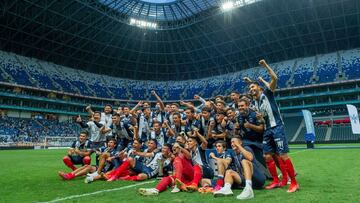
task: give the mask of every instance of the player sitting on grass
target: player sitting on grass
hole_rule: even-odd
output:
[[[140,158],[140,156],[135,155],[134,151],[141,151],[141,148],[142,146],[139,140],[135,139],[132,144],[132,148],[129,149],[127,148],[118,153],[118,156],[120,160],[126,161],[129,157],[134,159],[136,160]],[[92,178],[86,178],[88,179],[84,181],[87,182],[87,183],[98,180],[105,179],[105,180],[112,176],[116,171],[117,170],[113,170],[105,173],[101,173],[96,176],[92,176]],[[130,174],[130,170],[126,170],[117,176],[120,178],[128,176]],[[118,167],[119,168],[121,165]]]
[[[185,183],[189,183],[193,180],[194,172],[193,167],[191,161],[191,157],[190,152],[186,149],[184,148],[184,144],[182,143],[176,142],[173,146],[172,148],[173,152],[173,161],[174,175],[162,178],[161,180],[155,188],[140,188],[138,192],[142,195],[148,196],[153,195],[157,195],[161,192],[165,191],[166,190],[168,186],[174,186],[174,189],[170,192],[175,193],[180,192],[180,190],[176,187],[175,182],[176,179],[180,180]],[[182,136],[178,136],[178,138],[180,137]]]
[[[186,183],[182,181],[183,180],[177,178],[175,181],[178,188],[183,191],[190,191],[188,192],[197,191],[198,189],[198,185],[201,179],[204,178],[212,179],[214,175],[214,174],[213,170],[209,167],[205,157],[205,151],[208,144],[207,140],[196,130],[195,130],[193,134],[197,137],[189,137],[187,141],[188,149],[190,152],[192,162],[193,166],[191,170],[188,171],[193,171],[193,178],[191,182],[190,183]],[[199,145],[197,140],[199,139],[201,143],[199,147]],[[174,166],[175,170],[180,166]],[[181,172],[185,172],[185,169],[184,171]]]
[[[243,200],[246,199],[250,199],[254,197],[253,188],[262,188],[265,182],[266,178],[264,174],[260,170],[255,159],[254,154],[251,148],[247,146],[243,147],[240,138],[231,138],[231,144],[233,149],[235,153],[233,160],[234,166],[235,164],[236,171],[232,170],[226,170],[225,176],[224,183],[225,181],[224,187],[219,190],[214,192],[214,196],[217,197],[222,196],[233,195],[231,188],[232,187],[236,188],[241,187],[245,187],[241,193],[241,194],[237,196],[237,199]]]
[[[209,156],[217,163],[217,169],[218,173],[217,178],[212,180],[210,179],[202,179],[201,182],[202,188],[199,188],[199,192],[203,193],[206,192],[215,191],[220,190],[224,183],[224,178],[225,172],[232,160],[231,155],[227,150],[226,152],[226,145],[225,141],[221,140],[215,141],[215,145],[216,153],[211,152]]]
[[[87,177],[91,179],[90,181],[92,181],[92,176],[96,176],[99,173],[105,172],[111,170],[114,166],[114,162],[112,162],[116,159],[118,150],[117,152],[116,148],[115,150],[116,142],[113,138],[108,141],[107,146],[108,147],[103,147],[99,153],[99,166],[97,167],[98,166],[85,165],[69,173],[67,173],[59,172],[59,176],[63,178],[65,180],[70,180],[76,178],[74,177],[82,176],[86,174],[91,173],[89,177]]]
[[[67,155],[63,159],[64,164],[73,170],[73,171],[77,169],[74,165],[82,164],[83,165],[90,165],[91,161],[91,157],[90,157],[93,151],[92,142],[88,139],[88,133],[85,131],[80,133],[79,138],[78,140],[74,141],[70,149],[68,150]]]
[[[120,179],[124,180],[141,181],[155,177],[159,172],[159,166],[158,162],[165,159],[170,159],[171,155],[171,147],[167,146],[163,147],[161,153],[157,153],[156,148],[157,150],[157,141],[151,138],[148,142],[148,147],[147,151],[142,152],[136,151],[132,153],[137,156],[144,158],[142,159],[135,159],[130,157],[122,163],[120,167],[119,167],[109,174],[104,176],[110,181],[118,180],[121,174],[122,174],[126,171],[130,171],[136,174],[132,176],[127,176]],[[170,161],[165,161],[164,166],[170,164]]]

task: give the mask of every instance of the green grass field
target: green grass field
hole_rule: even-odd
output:
[[[0,151],[0,183],[1,187],[0,192],[0,202],[45,202],[58,200],[60,202],[237,202],[236,197],[215,198],[210,194],[188,193],[183,193],[171,194],[168,190],[156,197],[142,197],[137,194],[137,189],[141,187],[153,187],[158,181],[136,182],[138,183],[123,181],[110,182],[100,181],[89,184],[85,184],[82,177],[71,181],[63,181],[57,175],[57,171],[62,170],[69,171],[62,163],[62,158],[64,154],[64,150],[14,150],[10,151]],[[295,167],[299,175],[297,176],[301,190],[293,194],[286,194],[286,188],[276,189],[271,191],[261,190],[255,191],[255,199],[247,201],[252,202],[360,202],[360,148],[358,149],[333,149],[311,150],[293,150],[291,154]],[[239,194],[241,190],[235,190],[235,195]],[[134,184],[144,184],[142,185],[134,186]],[[70,197],[70,199],[64,199],[62,198]]]

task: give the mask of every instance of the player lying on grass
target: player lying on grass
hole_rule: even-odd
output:
[[[234,170],[230,169],[226,170],[225,176],[224,183],[225,181],[224,187],[219,190],[214,192],[214,197],[233,195],[231,188],[240,188],[246,186],[238,197],[236,198],[242,200],[246,199],[250,199],[254,197],[253,188],[259,189],[262,188],[265,182],[266,178],[263,172],[259,168],[258,164],[255,159],[254,154],[251,148],[247,146],[243,147],[242,142],[240,138],[231,138],[231,145],[235,153],[233,159],[234,166]]]
[[[92,143],[88,138],[88,133],[85,131],[80,133],[79,138],[79,139],[73,142],[72,146],[68,149],[67,156],[63,157],[63,160],[64,164],[74,171],[74,170],[78,169],[73,165],[83,164],[81,165],[90,165],[91,161],[91,157],[90,157],[93,152],[93,148]]]
[[[216,151],[215,153],[211,152],[209,156],[211,158],[216,162],[216,165],[218,173],[217,177],[214,179],[209,179],[203,178],[201,181],[202,188],[199,188],[199,192],[204,193],[215,191],[216,191],[222,188],[224,183],[224,177],[226,169],[228,169],[229,165],[232,161],[232,159],[231,154],[227,151],[226,150],[226,145],[225,141],[221,140],[219,140],[215,142],[215,147]]]
[[[82,176],[89,173],[89,178],[91,178],[99,173],[99,174],[111,170],[117,163],[114,161],[116,160],[118,156],[118,152],[115,147],[116,145],[116,140],[113,138],[108,141],[107,146],[108,147],[103,147],[100,149],[99,156],[99,166],[85,165],[69,173],[59,172],[59,176],[63,178],[65,180],[70,180],[76,178],[74,177]]]

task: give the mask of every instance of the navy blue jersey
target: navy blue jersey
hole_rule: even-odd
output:
[[[210,116],[210,117],[207,121],[202,115],[201,117],[198,121],[199,125],[199,133],[204,136],[207,136],[208,132],[208,127],[210,123],[210,122],[215,120],[214,117]]]
[[[93,150],[93,146],[91,141],[88,138],[86,141],[82,143],[78,140],[74,141],[71,147],[71,148],[78,149],[81,151],[91,151]]]
[[[201,146],[198,146],[194,151],[190,151],[191,155],[191,157],[193,165],[207,166],[207,163],[205,155],[205,150],[202,149]]]
[[[257,109],[262,113],[265,121],[265,129],[268,129],[279,125],[283,125],[283,123],[278,106],[275,100],[274,94],[270,89],[266,88],[265,89],[261,95],[259,100],[254,100],[254,104]]]
[[[237,121],[239,124],[241,131],[241,136],[244,141],[246,140],[254,142],[262,143],[263,139],[263,133],[259,133],[249,128],[245,128],[244,125],[244,123],[249,122],[250,124],[259,125],[260,123],[256,117],[256,112],[250,109],[248,115],[238,115],[237,120]]]
[[[119,152],[120,151],[116,148],[111,149],[107,147],[101,147],[100,150],[101,153],[105,153],[106,152],[110,154],[110,157],[113,157],[118,156]]]
[[[194,119],[195,120],[187,120],[185,128],[185,131],[186,133],[191,132],[194,130],[199,129],[200,125],[199,121],[198,121]]]
[[[217,151],[214,153],[215,157],[223,159],[230,159],[228,158],[232,159],[232,155],[229,151],[225,151],[222,153],[218,153]]]
[[[234,165],[237,172],[241,174],[243,174],[243,170],[241,162],[242,160],[246,159],[243,154],[244,153],[237,154],[236,154],[235,150],[232,158],[232,161]],[[247,146],[243,146],[245,150],[249,152],[253,155],[253,159],[252,161],[254,173],[255,175],[255,171],[257,173],[262,173],[258,165],[258,163],[255,157],[254,152],[251,148],[252,147]]]

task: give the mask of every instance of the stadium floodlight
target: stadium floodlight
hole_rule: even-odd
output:
[[[234,8],[234,2],[230,1],[223,3],[221,7],[222,10],[224,11],[228,11]]]
[[[142,20],[134,19],[135,18],[130,18],[129,24],[132,25],[142,28],[158,29],[156,28],[158,27],[157,23],[153,22],[146,21]]]

